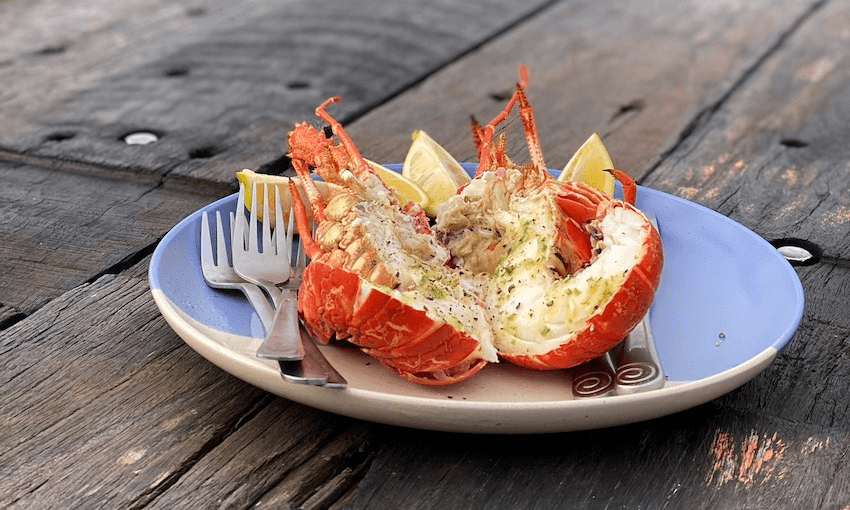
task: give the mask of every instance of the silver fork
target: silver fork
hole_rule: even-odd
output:
[[[228,257],[227,247],[235,231],[236,218],[234,213],[230,213],[231,229],[231,236],[226,236],[220,212],[215,213],[217,217],[216,228],[217,246],[214,254],[211,239],[208,218],[206,212],[202,215],[201,236],[201,261],[203,276],[212,288],[235,289],[242,291],[256,311],[266,331],[271,330],[276,313],[261,289],[256,285],[246,281],[236,273]],[[333,388],[344,388],[347,382],[327,361],[312,341],[305,342],[307,350],[304,361],[279,361],[282,377],[288,381],[301,384],[317,385]]]
[[[201,226],[201,264],[204,277],[208,285],[214,288],[241,290],[257,313],[267,332],[273,322],[274,310],[258,286],[247,282],[238,275],[231,264],[227,249],[229,237],[225,235],[225,231],[220,212],[216,210],[216,232],[217,244],[215,258],[213,254],[213,250],[207,213],[203,212]],[[234,218],[231,214],[231,226]]]
[[[617,360],[615,382],[617,394],[623,395],[658,389],[664,387],[666,380],[661,365],[654,347],[654,343],[647,314],[633,331],[629,335]]]
[[[293,210],[290,210],[289,222],[284,233],[281,202],[279,190],[275,186],[275,219],[277,227],[273,237],[269,231],[268,221],[264,222],[263,229],[264,250],[274,242],[277,259],[272,260],[272,255],[261,264],[267,264],[278,272],[273,274],[268,267],[257,273],[259,281],[263,281],[270,296],[278,304],[275,319],[265,340],[256,353],[260,356],[278,360],[282,376],[285,380],[303,384],[319,385],[332,388],[344,388],[348,383],[325,358],[301,324],[297,314],[297,291],[306,262],[303,244],[299,243],[295,266],[289,264],[295,230]],[[247,227],[244,212],[244,190],[242,184],[237,202],[237,219],[233,233],[234,245],[240,246],[241,250],[234,250],[235,269],[240,272],[240,258],[245,252],[245,230],[250,229],[247,250],[260,251],[257,245],[256,184],[253,188],[251,223]],[[297,342],[303,357],[300,361],[292,359],[298,348],[292,346]],[[269,218],[268,202],[264,200],[264,217]],[[272,283],[283,280],[283,292]]]
[[[294,361],[304,359],[304,349],[299,329],[296,300],[296,287],[280,290],[277,285],[289,282],[295,271],[290,264],[294,227],[291,213],[289,227],[284,227],[279,190],[275,185],[275,216],[276,226],[272,234],[268,200],[263,200],[262,213],[266,221],[262,221],[262,251],[260,248],[258,234],[258,188],[256,183],[252,183],[252,199],[249,223],[247,227],[247,246],[244,242],[246,238],[244,215],[244,184],[240,184],[240,191],[237,202],[237,219],[234,231],[233,260],[235,270],[242,278],[261,287],[271,298],[277,311],[273,325],[258,353],[262,357],[281,360]],[[263,185],[263,193],[267,198],[267,187]]]
[[[260,358],[288,361],[300,360],[304,358],[304,342],[292,342],[292,335],[298,336],[299,318],[297,312],[297,290],[300,285],[303,272],[306,266],[306,257],[303,244],[299,242],[295,259],[295,263],[290,265],[289,273],[290,275],[286,282],[280,286],[282,299],[274,319],[274,323],[266,338],[255,353]],[[291,233],[294,229],[293,218],[293,211],[290,209],[289,223],[287,227],[287,244],[288,249],[292,246]],[[276,221],[282,222],[280,215],[280,208],[278,207],[276,213]],[[279,196],[276,192],[276,199],[279,200]]]

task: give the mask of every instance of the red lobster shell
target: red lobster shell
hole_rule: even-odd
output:
[[[324,109],[339,98],[331,98],[315,110],[327,122],[340,141],[338,145],[311,126],[300,124],[289,134],[290,158],[303,183],[317,226],[315,238],[302,234],[310,260],[299,294],[299,310],[309,331],[322,343],[346,338],[401,377],[422,384],[449,384],[466,379],[500,357],[522,366],[539,369],[565,369],[599,356],[621,341],[639,322],[651,304],[660,279],[662,260],[660,236],[644,215],[634,207],[634,183],[623,172],[613,171],[623,183],[626,201],[617,200],[582,183],[555,181],[547,172],[539,147],[531,110],[523,91],[527,76],[523,67],[517,90],[505,110],[487,126],[473,125],[481,163],[473,181],[441,207],[433,232],[421,208],[413,204],[401,204],[381,182],[338,123]],[[519,105],[532,162],[520,167],[504,155],[504,137],[493,142],[494,126],[505,119],[516,101]],[[311,184],[310,170],[343,188],[325,203]],[[310,232],[303,202],[295,199],[299,232]],[[293,197],[299,192],[291,183]]]

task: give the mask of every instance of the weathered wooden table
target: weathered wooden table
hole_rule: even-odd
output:
[[[450,1],[160,1],[4,0],[0,2],[0,346],[0,507],[5,508],[802,508],[850,508],[850,397],[850,270],[850,3],[839,0],[755,0],[750,2]],[[375,424],[316,410],[266,393],[220,370],[187,346],[167,325],[152,300],[146,277],[151,254],[167,231],[191,212],[235,191],[235,171],[248,167],[273,174],[286,171],[285,133],[329,95],[344,97],[334,111],[370,160],[402,161],[413,130],[423,128],[462,161],[474,161],[467,116],[487,119],[501,108],[521,62],[533,73],[529,88],[548,162],[561,166],[592,131],[600,133],[615,162],[644,185],[700,203],[743,224],[768,240],[799,239],[816,255],[814,264],[796,268],[807,294],[804,318],[794,338],[769,368],[741,388],[701,406],[662,418],[614,428],[557,434],[496,436],[430,432]],[[123,138],[133,132],[152,132],[157,143],[131,146]]]

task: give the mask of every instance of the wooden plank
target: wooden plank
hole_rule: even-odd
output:
[[[817,12],[754,74],[669,157],[644,181],[647,185],[698,202],[733,218],[769,240],[788,238],[802,239],[820,247],[826,260],[845,261],[850,257],[850,182],[846,177],[850,153],[846,141],[850,133],[844,112],[850,103],[850,56],[847,51],[847,27],[850,22],[850,8],[843,2],[830,2]]]
[[[10,164],[0,162],[0,178],[5,183],[0,190],[0,213],[5,219],[0,225],[0,270],[5,276],[0,282],[0,303],[17,312],[10,312],[13,318],[30,313],[51,299],[101,274],[119,271],[130,265],[139,254],[150,253],[157,242],[176,222],[221,195],[222,188],[197,186],[189,193],[184,187],[97,177],[91,174],[69,171],[58,162],[55,168],[45,168],[20,163]]]
[[[509,509],[575,508],[777,508],[840,507],[850,499],[850,475],[841,467],[850,445],[843,427],[827,429],[773,418],[757,413],[710,404],[672,416],[634,425],[580,433],[537,436],[473,436],[390,430],[382,436],[387,439],[352,499],[338,508],[441,508],[450,500],[454,508]]]
[[[0,383],[4,389],[0,396],[0,478],[0,507],[101,508],[140,508],[161,498],[165,508],[198,508],[223,499],[245,508],[277,483],[305,477],[302,466],[310,466],[313,486],[286,492],[299,502],[309,498],[310,489],[347,472],[367,455],[368,434],[351,421],[276,398],[223,373],[191,350],[170,330],[152,301],[143,272],[134,268],[125,275],[109,275],[68,292],[0,334]]]
[[[201,459],[176,483],[151,503],[150,508],[161,509],[204,507],[214,500],[222,507],[243,508],[254,506],[274,508],[309,508],[334,502],[355,481],[352,476],[370,456],[370,442],[375,439],[369,425],[308,409],[300,410],[283,399],[279,398]],[[350,424],[348,430],[341,427]]]
[[[469,132],[469,115],[487,122],[503,108],[517,79],[517,65],[526,64],[531,72],[527,92],[533,105],[546,163],[552,168],[561,168],[593,131],[600,134],[616,165],[639,179],[663,157],[706,111],[711,111],[783,41],[818,3],[793,0],[781,2],[682,2],[663,6],[647,1],[623,3],[582,1],[559,3],[453,64],[394,100],[371,111],[348,128],[351,135],[367,158],[385,162],[402,162],[410,143],[410,133],[423,128],[460,160],[477,160]],[[521,134],[514,125],[509,153],[521,162],[527,158]]]
[[[68,149],[72,147],[83,156],[80,160],[112,167],[162,173],[167,167],[187,158],[185,148],[165,141],[158,146],[156,157],[152,151],[127,146],[119,139],[132,130],[155,129],[156,124],[140,123],[118,111],[108,118],[87,112],[98,121],[80,122],[79,115],[86,115],[76,97],[110,81],[110,77],[146,64],[172,51],[175,46],[200,41],[225,27],[231,27],[248,12],[262,17],[271,6],[264,2],[245,0],[238,2],[206,2],[202,9],[192,2],[173,2],[166,4],[144,0],[119,3],[72,0],[59,8],[51,2],[10,0],[0,4],[0,23],[3,27],[0,74],[5,88],[0,98],[3,112],[0,123],[0,145],[16,153],[28,152],[32,154],[41,146],[45,155],[69,159]],[[119,108],[105,89],[97,102]],[[134,97],[125,107],[132,110],[146,102],[145,97]],[[149,82],[151,77],[138,74],[137,79]],[[117,163],[108,156],[125,158]],[[154,93],[166,93],[161,85]],[[98,113],[108,115],[101,106]]]
[[[232,183],[235,170],[273,165],[285,150],[285,128],[310,115],[319,103],[335,93],[344,96],[343,119],[383,102],[548,2],[541,0],[521,3],[499,0],[476,2],[405,1],[388,8],[383,1],[363,0],[318,3],[302,0],[279,2],[212,2],[201,10],[192,2],[169,4],[138,0],[124,7],[107,2],[75,2],[62,8],[72,14],[69,20],[50,17],[47,26],[58,30],[37,48],[28,28],[41,30],[45,2],[28,3],[19,0],[2,12],[0,20],[21,16],[23,28],[4,32],[2,38],[10,41],[0,73],[11,78],[0,101],[0,146],[11,152],[75,160],[119,171],[206,177]],[[149,131],[159,135],[159,142],[141,147],[126,145],[121,138],[131,131]],[[102,15],[93,21],[88,14],[102,5]]]

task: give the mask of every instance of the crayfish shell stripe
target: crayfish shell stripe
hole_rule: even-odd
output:
[[[305,270],[304,281],[299,297],[299,309],[304,316],[308,331],[326,345],[332,338],[346,339],[398,374],[424,384],[443,384],[460,381],[474,374],[488,362],[479,357],[479,341],[445,323],[434,321],[423,311],[404,304],[378,289],[367,284],[353,273],[324,264],[321,260],[314,260]]]

